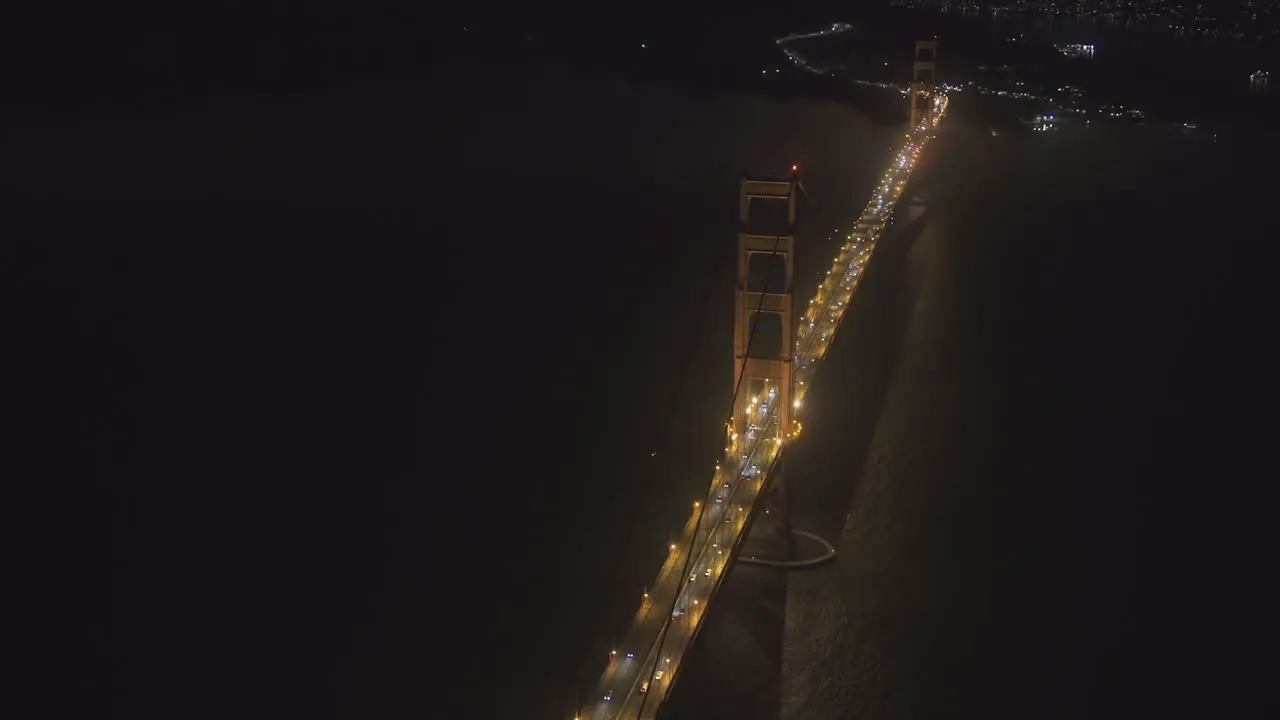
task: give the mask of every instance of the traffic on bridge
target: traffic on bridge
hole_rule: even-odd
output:
[[[670,545],[667,559],[646,593],[624,639],[610,652],[606,668],[594,692],[575,720],[653,719],[672,688],[684,658],[741,543],[773,467],[786,443],[798,436],[803,426],[799,420],[816,368],[826,352],[842,320],[881,235],[889,223],[923,149],[947,109],[947,96],[935,93],[930,111],[906,136],[903,148],[893,159],[800,320],[796,338],[792,420],[790,427],[780,427],[776,386],[767,385],[747,404],[748,428],[743,436],[734,433],[732,420],[727,426],[724,456],[713,473],[706,501],[697,501],[679,539]]]

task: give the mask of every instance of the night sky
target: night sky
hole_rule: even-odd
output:
[[[571,717],[712,466],[730,393],[732,227],[738,174],[803,166],[807,191],[798,295],[806,298],[899,136],[891,105],[849,107],[795,91],[751,92],[743,79],[777,57],[768,40],[812,19],[756,11],[731,18],[458,9],[487,21],[491,34],[472,40],[474,19],[441,11],[313,9],[305,16],[210,4],[205,11],[98,8],[67,22],[47,8],[6,20],[5,276],[17,290],[8,331],[15,418],[14,488],[36,490],[13,505],[33,526],[19,549],[35,640],[23,663],[51,684],[41,703],[54,716],[109,712],[115,717]],[[833,350],[832,401],[814,411],[831,426],[798,452],[815,489],[799,506],[816,528],[860,500],[897,524],[937,519],[909,553],[864,549],[817,586],[900,599],[857,612],[885,614],[868,643],[899,670],[874,678],[800,667],[794,677],[844,689],[789,717],[902,717],[1082,714],[1130,717],[1192,709],[1201,716],[1246,716],[1272,662],[1269,416],[1274,400],[1269,191],[1274,139],[1257,134],[1194,150],[1125,135],[1042,147],[1024,138],[998,143],[960,106],[928,177],[940,208],[912,258],[886,267],[849,326],[866,331]],[[874,494],[887,475],[860,471],[881,425],[906,463],[897,506]],[[920,548],[975,547],[994,537],[1016,559],[963,566]],[[911,498],[939,498],[949,456],[973,491],[942,510]],[[652,62],[617,47],[640,37],[674,49]],[[910,598],[960,596],[951,614]],[[799,602],[800,632],[826,635]],[[913,586],[894,580],[906,571],[939,583]],[[903,349],[868,355],[857,339]]]

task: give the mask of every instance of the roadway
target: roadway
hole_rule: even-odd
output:
[[[946,109],[946,96],[936,96],[934,116],[906,135],[904,146],[892,161],[809,304],[797,330],[793,427],[782,428],[774,399],[777,389],[766,386],[747,408],[752,420],[743,438],[727,431],[725,455],[713,474],[705,506],[697,501],[679,540],[671,545],[667,558],[641,604],[623,641],[611,651],[608,664],[587,706],[579,713],[578,720],[612,720],[616,718],[653,718],[675,682],[685,652],[697,634],[703,618],[741,542],[772,465],[786,441],[796,438],[803,426],[798,420],[815,372],[843,318],[883,230],[889,224],[919,156]]]

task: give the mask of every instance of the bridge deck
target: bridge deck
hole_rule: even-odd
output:
[[[698,504],[641,605],[623,642],[615,649],[591,699],[577,720],[612,720],[616,718],[653,718],[671,690],[684,658],[744,536],[772,468],[786,441],[798,435],[802,425],[782,429],[774,399],[776,388],[766,387],[749,409],[755,423],[745,437],[730,436],[724,459],[713,475],[706,505]],[[883,229],[889,224],[916,162],[946,108],[946,96],[938,96],[934,115],[907,135],[903,150],[894,158],[804,314],[796,334],[796,369],[793,416],[799,417],[815,371],[842,320]]]

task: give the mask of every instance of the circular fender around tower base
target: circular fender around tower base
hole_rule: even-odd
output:
[[[824,547],[825,553],[815,558],[799,560],[776,560],[753,557],[739,557],[738,562],[743,564],[791,570],[813,569],[828,564],[836,559],[836,548],[826,540],[812,533],[800,530],[792,530],[794,535],[810,538]]]

